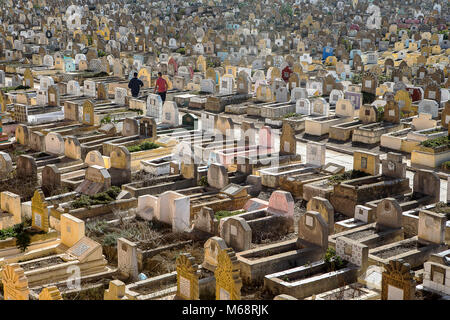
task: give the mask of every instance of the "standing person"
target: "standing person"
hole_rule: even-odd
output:
[[[159,96],[160,95],[161,98],[163,103],[165,102],[166,98],[166,94],[168,89],[168,85],[166,80],[163,78],[162,77],[162,73],[160,72],[158,72],[158,79],[156,80],[155,91],[154,89],[155,94],[157,91]]]
[[[139,96],[140,88],[141,87],[144,85],[142,81],[141,80],[137,78],[138,74],[136,71],[134,74],[134,77],[129,81],[128,88],[130,88],[133,97],[136,98]]]

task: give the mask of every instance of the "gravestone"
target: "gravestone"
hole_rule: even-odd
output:
[[[3,286],[3,292],[4,300],[29,300],[29,295],[28,280],[24,273],[24,269],[20,267],[19,263],[6,264],[2,269],[1,275]]]
[[[430,200],[432,203],[440,201],[440,178],[434,171],[420,169],[415,172],[413,179],[413,191],[416,196],[421,196],[426,195],[431,196],[432,199]]]
[[[17,178],[22,179],[20,178],[29,179],[36,179],[37,177],[37,165],[35,160],[32,156],[24,155],[20,155],[17,160],[16,165],[16,172]]]
[[[325,164],[326,149],[326,145],[324,144],[313,142],[308,142],[306,146],[306,164],[316,166],[324,166]]]
[[[329,228],[328,230],[328,234],[330,235],[334,233],[334,209],[330,202],[326,199],[321,197],[315,197],[311,198],[308,202],[306,207],[307,211],[314,211],[319,213],[327,224]]]
[[[407,164],[403,162],[403,157],[405,157],[401,154],[392,152],[388,152],[387,154],[387,158],[388,159],[380,161],[382,162],[382,175],[385,176],[395,178],[405,178],[406,176],[406,168]]]
[[[56,286],[49,286],[51,287],[46,287],[42,289],[41,293],[39,295],[39,300],[63,300],[61,294],[59,290]]]
[[[195,262],[195,258],[188,253],[183,253],[178,256],[176,260],[177,284],[177,291],[176,296],[181,299],[186,300],[199,300],[199,275],[198,266]]]
[[[396,229],[402,227],[402,209],[397,201],[393,198],[386,198],[379,202],[376,209],[376,217],[377,215],[376,226],[377,230],[390,229]]]
[[[252,237],[252,231],[246,220],[240,217],[234,217],[222,218],[221,225],[220,236],[224,239],[227,244],[235,250],[240,251],[244,251],[250,249],[251,245]]]
[[[138,281],[138,274],[137,249],[137,244],[128,240],[124,238],[117,238],[118,259],[118,268],[120,273],[132,281]]]
[[[353,158],[353,170],[356,170],[364,172],[371,175],[377,175],[379,174],[380,166],[380,159],[379,155],[374,153],[361,151],[354,151]]]
[[[174,127],[179,126],[179,117],[178,108],[176,102],[172,101],[165,101],[162,108],[162,123],[165,123],[170,125]]]
[[[228,248],[227,243],[221,238],[216,236],[210,238],[205,242],[204,247],[204,260],[202,264],[202,267],[210,271],[214,272],[218,265],[218,256],[221,251]]]
[[[385,270],[382,274],[382,281],[381,300],[415,300],[415,292],[416,282],[414,279],[414,273],[411,269],[409,264],[400,259],[389,260],[389,264],[385,266]]]
[[[328,247],[328,231],[329,227],[319,212],[311,211],[307,211],[300,216],[298,223],[298,241],[301,245],[306,247],[311,245],[318,246],[321,250],[325,251]]]
[[[427,99],[423,99],[420,103],[419,101],[418,109],[418,113],[427,113],[432,115],[432,118],[437,118],[438,116],[438,111],[439,105],[436,101]]]
[[[9,154],[5,152],[1,152],[0,150],[0,180],[3,180],[3,178],[7,177],[12,170],[13,170],[13,163],[11,158]]]
[[[209,166],[207,176],[209,186],[210,186],[217,189],[222,189],[229,184],[228,172],[225,166],[218,163],[213,163]]]
[[[280,139],[280,155],[296,155],[296,146],[295,131],[292,126],[288,123],[284,121],[282,128],[282,133]]]
[[[53,191],[58,191],[61,187],[61,173],[57,166],[53,164],[48,165],[43,168],[42,172],[42,182],[41,186],[44,193],[49,196],[51,195]]]
[[[123,122],[122,131],[122,136],[126,137],[139,135],[139,124],[137,120],[133,118],[125,118]]]
[[[267,209],[268,213],[280,216],[291,219],[293,219],[294,215],[294,200],[292,196],[289,192],[278,190],[273,191],[269,199],[269,203]]]
[[[47,202],[45,202],[45,197],[41,190],[36,190],[33,197],[31,201],[32,221],[32,227],[41,231],[48,232],[49,230],[49,212]]]
[[[126,289],[125,285],[122,281],[118,280],[113,280],[109,282],[109,288],[104,291],[104,300],[128,300],[128,298],[125,294]]]
[[[219,252],[218,259],[218,265],[214,272],[214,274],[216,281],[216,300],[241,300],[241,296],[242,280],[240,276],[240,265],[238,260],[233,249],[229,248]]]
[[[419,215],[418,236],[419,242],[427,244],[431,243],[440,245],[445,243],[445,232],[447,219],[444,213],[438,213],[426,210],[420,210]]]

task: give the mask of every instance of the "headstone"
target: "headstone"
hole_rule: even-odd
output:
[[[3,292],[4,300],[29,300],[29,295],[28,280],[24,273],[24,269],[20,267],[19,263],[6,264],[2,269],[1,275],[3,286]]]
[[[411,269],[409,264],[400,259],[389,260],[389,264],[385,266],[385,270],[382,274],[382,283],[381,300],[415,300],[415,292],[416,282],[414,279],[414,273]]]
[[[124,238],[117,238],[118,260],[118,268],[121,274],[128,278],[132,281],[137,281],[138,277],[138,273],[137,250],[137,244],[130,241]]]
[[[176,260],[177,284],[177,291],[176,296],[184,300],[199,300],[199,273],[197,264],[195,262],[195,258],[188,253],[183,253],[178,256]]]
[[[240,276],[240,265],[234,252],[231,248],[219,251],[218,260],[218,265],[214,272],[214,274],[216,281],[216,300],[241,300],[241,296],[242,280]]]

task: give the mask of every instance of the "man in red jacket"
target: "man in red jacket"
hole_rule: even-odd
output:
[[[168,89],[168,85],[166,80],[163,78],[162,77],[162,73],[160,72],[158,72],[158,79],[156,80],[155,91],[154,91],[156,94],[156,91],[161,98],[163,103],[165,102],[166,98],[166,94]]]

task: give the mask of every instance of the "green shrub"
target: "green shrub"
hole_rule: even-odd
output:
[[[180,53],[180,54],[184,55],[186,51],[185,48],[178,48],[176,51],[176,53]]]
[[[436,138],[424,141],[419,145],[430,148],[437,148],[441,146],[445,146],[449,147],[449,136],[447,135],[448,136],[443,136]]]
[[[328,270],[331,271],[336,271],[346,266],[347,262],[337,255],[335,250],[332,248],[328,248],[325,255],[324,260]]]
[[[71,209],[85,208],[89,208],[90,206],[102,204],[107,204],[114,201],[120,193],[121,189],[116,186],[114,186],[104,192],[98,193],[91,196],[83,195],[79,198],[75,200],[71,203]]]
[[[112,121],[111,117],[109,115],[105,117],[101,120],[101,124],[105,124],[113,122]]]
[[[444,169],[449,170],[450,170],[450,161],[445,161],[447,162],[444,162],[442,166],[443,166]]]
[[[217,220],[221,220],[223,218],[232,216],[245,212],[244,210],[229,211],[227,210],[221,210],[216,212],[215,211],[214,215]]]
[[[148,150],[156,149],[160,147],[160,145],[156,143],[147,141],[138,145],[132,146],[128,146],[127,148],[130,153]]]
[[[207,176],[203,176],[203,178],[202,176],[198,182],[198,185],[201,186],[207,186],[209,185],[207,180]]]

